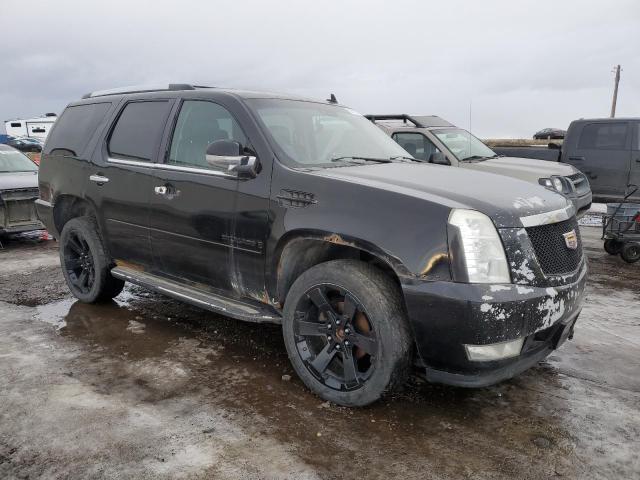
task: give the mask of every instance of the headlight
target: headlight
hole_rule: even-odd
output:
[[[543,186],[559,193],[566,194],[571,192],[571,188],[567,180],[562,177],[558,176],[553,176],[549,178],[540,178],[538,183]]]
[[[449,246],[455,281],[474,283],[510,283],[511,279],[503,246],[495,226],[489,217],[475,210],[453,209],[449,217]]]

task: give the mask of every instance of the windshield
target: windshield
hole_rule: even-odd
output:
[[[336,166],[336,162],[365,161],[375,159],[388,160],[392,158],[409,158],[408,153],[382,131],[363,116],[347,108],[336,106],[303,101],[275,99],[251,99],[247,102],[257,114],[270,136],[279,159],[292,167],[319,167]]]
[[[27,157],[18,151],[10,150],[0,149],[0,173],[21,172],[37,171],[38,167]]]
[[[488,158],[498,156],[493,151],[477,138],[467,131],[462,129],[455,128],[453,129],[438,129],[432,131],[436,136],[456,157],[459,161]]]

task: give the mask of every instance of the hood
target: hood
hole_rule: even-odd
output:
[[[4,190],[28,188],[38,188],[38,171],[32,172],[24,172],[4,173],[0,173],[0,191]]]
[[[568,176],[578,172],[573,166],[557,162],[527,158],[513,157],[499,157],[477,162],[460,162],[459,167],[505,175],[538,184],[539,178],[546,178],[552,176]]]
[[[536,184],[500,175],[447,166],[419,163],[391,163],[322,169],[312,174],[367,186],[403,195],[414,197],[454,208],[464,208],[477,210],[491,217],[498,227],[522,227],[520,217],[544,213],[565,208],[570,204],[564,197]],[[419,208],[419,203],[414,202],[415,208]]]

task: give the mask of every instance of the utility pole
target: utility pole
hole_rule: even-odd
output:
[[[620,73],[621,69],[620,65],[616,65],[618,66],[614,67],[615,77],[614,90],[610,117],[613,118],[615,117],[616,107],[617,102],[618,88],[620,77]]]

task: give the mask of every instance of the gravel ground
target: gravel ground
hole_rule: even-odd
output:
[[[640,264],[629,265],[603,252],[597,228],[582,227],[591,268],[588,295],[574,338],[544,362],[514,379],[489,388],[470,390],[424,384],[415,376],[403,392],[365,409],[347,409],[324,403],[307,391],[290,368],[278,326],[247,324],[205,312],[131,286],[112,303],[96,306],[80,304],[70,297],[59,269],[56,242],[9,242],[0,253],[0,478],[378,478],[441,479],[640,478],[640,317],[637,312],[640,296]]]

